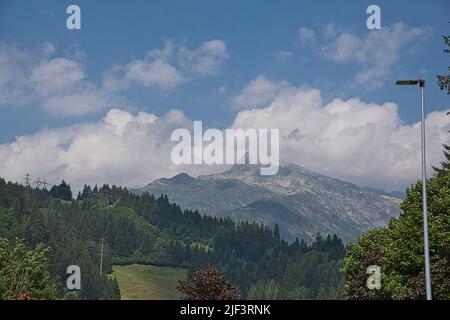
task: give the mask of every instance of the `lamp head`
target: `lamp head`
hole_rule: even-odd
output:
[[[416,79],[418,80],[398,80],[396,81],[396,85],[417,85],[417,84],[421,87],[423,87],[425,84],[425,80],[421,79]]]

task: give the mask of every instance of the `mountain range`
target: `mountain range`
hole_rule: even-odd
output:
[[[260,222],[272,227],[277,224],[283,237],[289,241],[299,237],[311,242],[318,233],[336,234],[346,242],[354,240],[363,232],[369,229],[386,225],[391,217],[399,216],[401,199],[405,195],[400,192],[386,192],[380,189],[360,187],[352,183],[329,177],[306,169],[293,163],[281,164],[278,173],[272,176],[261,176],[258,165],[241,164],[235,165],[227,171],[219,174],[205,175],[194,178],[183,172],[171,178],[158,179],[144,187],[132,191],[139,194],[147,192],[156,196],[164,194],[172,201],[187,209],[197,209],[200,213],[223,217],[228,216],[235,220],[244,220]]]

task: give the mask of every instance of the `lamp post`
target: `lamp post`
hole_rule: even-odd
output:
[[[421,142],[422,164],[422,198],[423,220],[424,246],[425,273],[426,297],[427,300],[432,300],[432,293],[431,282],[430,267],[429,248],[428,229],[427,208],[426,185],[426,163],[425,140],[425,122],[424,99],[424,92],[425,80],[418,79],[416,80],[400,80],[396,81],[396,85],[419,85],[420,89],[421,109]]]

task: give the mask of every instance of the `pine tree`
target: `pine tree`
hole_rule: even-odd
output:
[[[50,191],[52,196],[55,198],[61,199],[69,201],[73,200],[72,199],[72,194],[70,185],[68,184],[63,180],[59,186],[55,185],[52,187]]]
[[[449,93],[450,95],[450,74],[445,74],[441,75],[437,75],[437,80],[438,78],[437,84],[441,91],[442,90],[446,90],[448,95]],[[450,47],[450,35],[442,35],[444,44],[448,47]],[[450,50],[448,49],[444,49],[443,51],[448,55],[450,55]],[[450,67],[448,67],[448,70],[450,70]]]
[[[450,172],[450,145],[445,144],[443,145],[444,149],[443,151],[445,158],[445,160],[441,162],[441,168],[432,166],[434,167],[432,168],[437,172],[438,176],[440,175],[444,175]]]
[[[438,168],[433,166],[433,169],[440,175],[450,172],[450,145],[443,144],[444,150],[443,152],[445,156],[445,161],[441,162],[442,168]],[[442,90],[447,90],[447,94],[450,94],[450,73],[445,75],[437,75],[437,79],[438,79],[437,83],[438,87]],[[446,46],[450,48],[450,35],[443,35],[443,41]],[[447,49],[442,50],[448,55],[450,55],[450,50]],[[450,67],[447,68],[450,70]]]
[[[280,230],[278,224],[276,224],[274,228],[274,231],[273,232],[275,240],[279,241],[280,239]]]

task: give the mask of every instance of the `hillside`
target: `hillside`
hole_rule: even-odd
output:
[[[342,298],[342,277],[339,270],[344,253],[343,242],[335,235],[319,236],[309,245],[303,240],[288,242],[280,238],[278,227],[271,229],[266,226],[252,222],[237,223],[228,218],[220,218],[204,215],[192,210],[183,210],[165,196],[157,198],[147,193],[136,195],[121,187],[104,185],[100,187],[85,186],[76,199],[68,200],[71,186],[65,183],[52,187],[52,191],[7,182],[0,178],[0,237],[14,242],[16,238],[22,239],[27,247],[32,248],[41,243],[48,247],[48,272],[58,282],[57,299],[119,299],[123,287],[118,282],[128,277],[129,283],[142,289],[147,298],[156,292],[163,294],[155,298],[165,298],[168,292],[173,293],[174,281],[169,286],[166,280],[173,276],[158,271],[176,269],[155,269],[147,276],[131,270],[135,264],[187,269],[192,272],[211,263],[226,274],[227,279],[236,286],[242,299],[264,295],[273,299],[295,299]],[[80,266],[82,283],[81,291],[68,291],[66,287],[67,269],[71,265]],[[117,278],[108,276],[117,265],[124,266],[115,268],[119,274]],[[104,254],[100,272],[100,253]],[[125,297],[130,295],[125,288]]]
[[[134,265],[118,266],[113,266],[113,271],[112,276],[116,278],[118,283],[122,300],[173,300],[180,299],[181,293],[176,289],[178,281],[186,279],[187,274],[186,269],[169,267],[163,267],[148,265],[142,265],[132,264]]]

